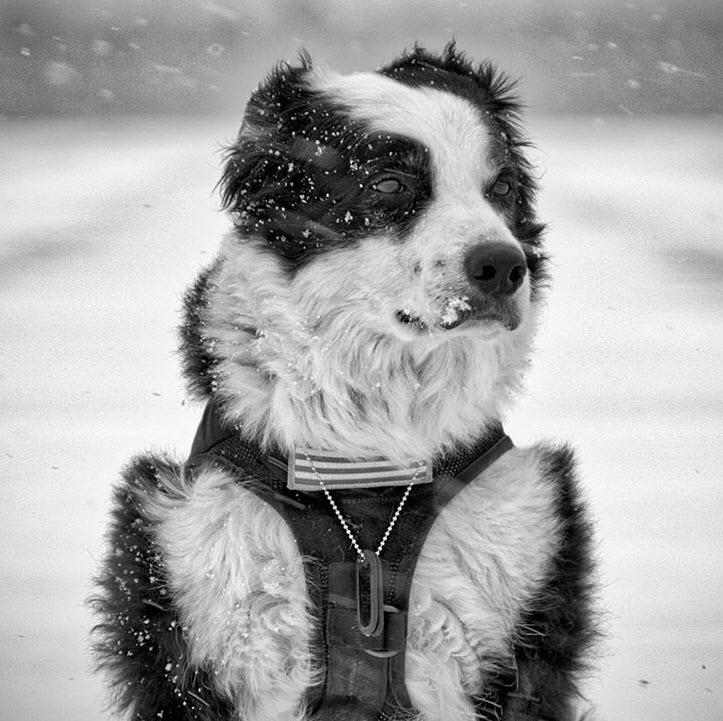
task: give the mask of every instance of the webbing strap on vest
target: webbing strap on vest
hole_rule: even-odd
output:
[[[381,721],[415,716],[404,682],[409,595],[415,566],[428,531],[445,505],[464,487],[514,445],[499,424],[474,446],[435,462],[433,483],[414,486],[382,553],[383,589],[383,635],[367,637],[358,630],[357,604],[356,553],[323,494],[288,490],[281,456],[263,453],[256,445],[242,439],[238,431],[224,424],[213,401],[207,404],[186,465],[188,472],[205,463],[217,463],[229,469],[248,488],[279,512],[293,532],[304,563],[307,591],[318,622],[313,630],[312,646],[316,663],[324,671],[324,682],[309,688],[306,703],[313,721]],[[362,549],[376,547],[405,489],[399,487],[334,491],[335,500],[351,525]]]

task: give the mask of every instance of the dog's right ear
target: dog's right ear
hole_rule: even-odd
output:
[[[304,81],[305,77],[313,67],[309,54],[302,50],[297,65],[282,63],[275,67],[252,95],[246,109],[242,125],[235,143],[226,150],[223,174],[219,184],[223,209],[230,211],[239,221],[245,214],[256,215],[255,211],[263,211],[271,203],[278,185],[286,182],[289,161],[288,150],[294,131],[294,114],[298,109],[308,107],[311,94]]]

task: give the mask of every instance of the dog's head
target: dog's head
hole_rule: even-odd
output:
[[[532,210],[535,189],[519,124],[519,108],[508,81],[487,63],[475,68],[450,44],[440,57],[418,48],[376,72],[343,76],[314,68],[309,59],[277,68],[251,98],[239,136],[229,151],[221,186],[223,201],[234,221],[235,232],[227,238],[219,259],[187,296],[187,321],[183,330],[187,372],[196,391],[217,393],[229,413],[251,433],[283,445],[300,442],[364,452],[348,435],[360,436],[366,419],[371,425],[383,424],[391,440],[434,451],[472,437],[494,416],[525,365],[545,262],[540,246],[541,227]],[[434,433],[425,414],[445,429]]]

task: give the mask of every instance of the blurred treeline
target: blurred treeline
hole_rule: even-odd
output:
[[[55,114],[78,114],[240,111],[249,92],[277,59],[292,60],[300,47],[306,47],[316,59],[343,71],[370,69],[386,61],[417,40],[437,50],[452,37],[475,58],[491,57],[512,74],[524,78],[522,93],[529,105],[546,111],[598,113],[720,113],[723,108],[723,4],[721,0],[602,2],[589,0],[265,0],[5,0],[0,2],[0,114],[9,117]]]

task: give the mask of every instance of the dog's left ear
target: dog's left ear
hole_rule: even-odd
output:
[[[285,117],[291,109],[307,106],[310,94],[304,82],[304,78],[312,68],[311,57],[303,50],[296,65],[282,63],[276,66],[252,95],[247,106],[241,128],[234,144],[226,152],[224,169],[219,185],[223,208],[237,215],[252,210],[266,207],[272,203],[276,189],[288,179],[288,167],[287,152],[290,136]]]
[[[518,82],[500,70],[488,60],[474,66],[464,52],[457,49],[456,43],[453,39],[446,45],[441,53],[434,53],[419,44],[415,44],[413,48],[404,52],[400,57],[380,69],[381,73],[403,83],[413,85],[426,84],[430,77],[435,77],[435,86],[468,96],[471,101],[478,102],[482,98],[486,110],[493,114],[507,113],[516,116],[522,107],[516,92]],[[471,87],[477,88],[473,95],[469,93]],[[466,82],[454,82],[461,78]]]

